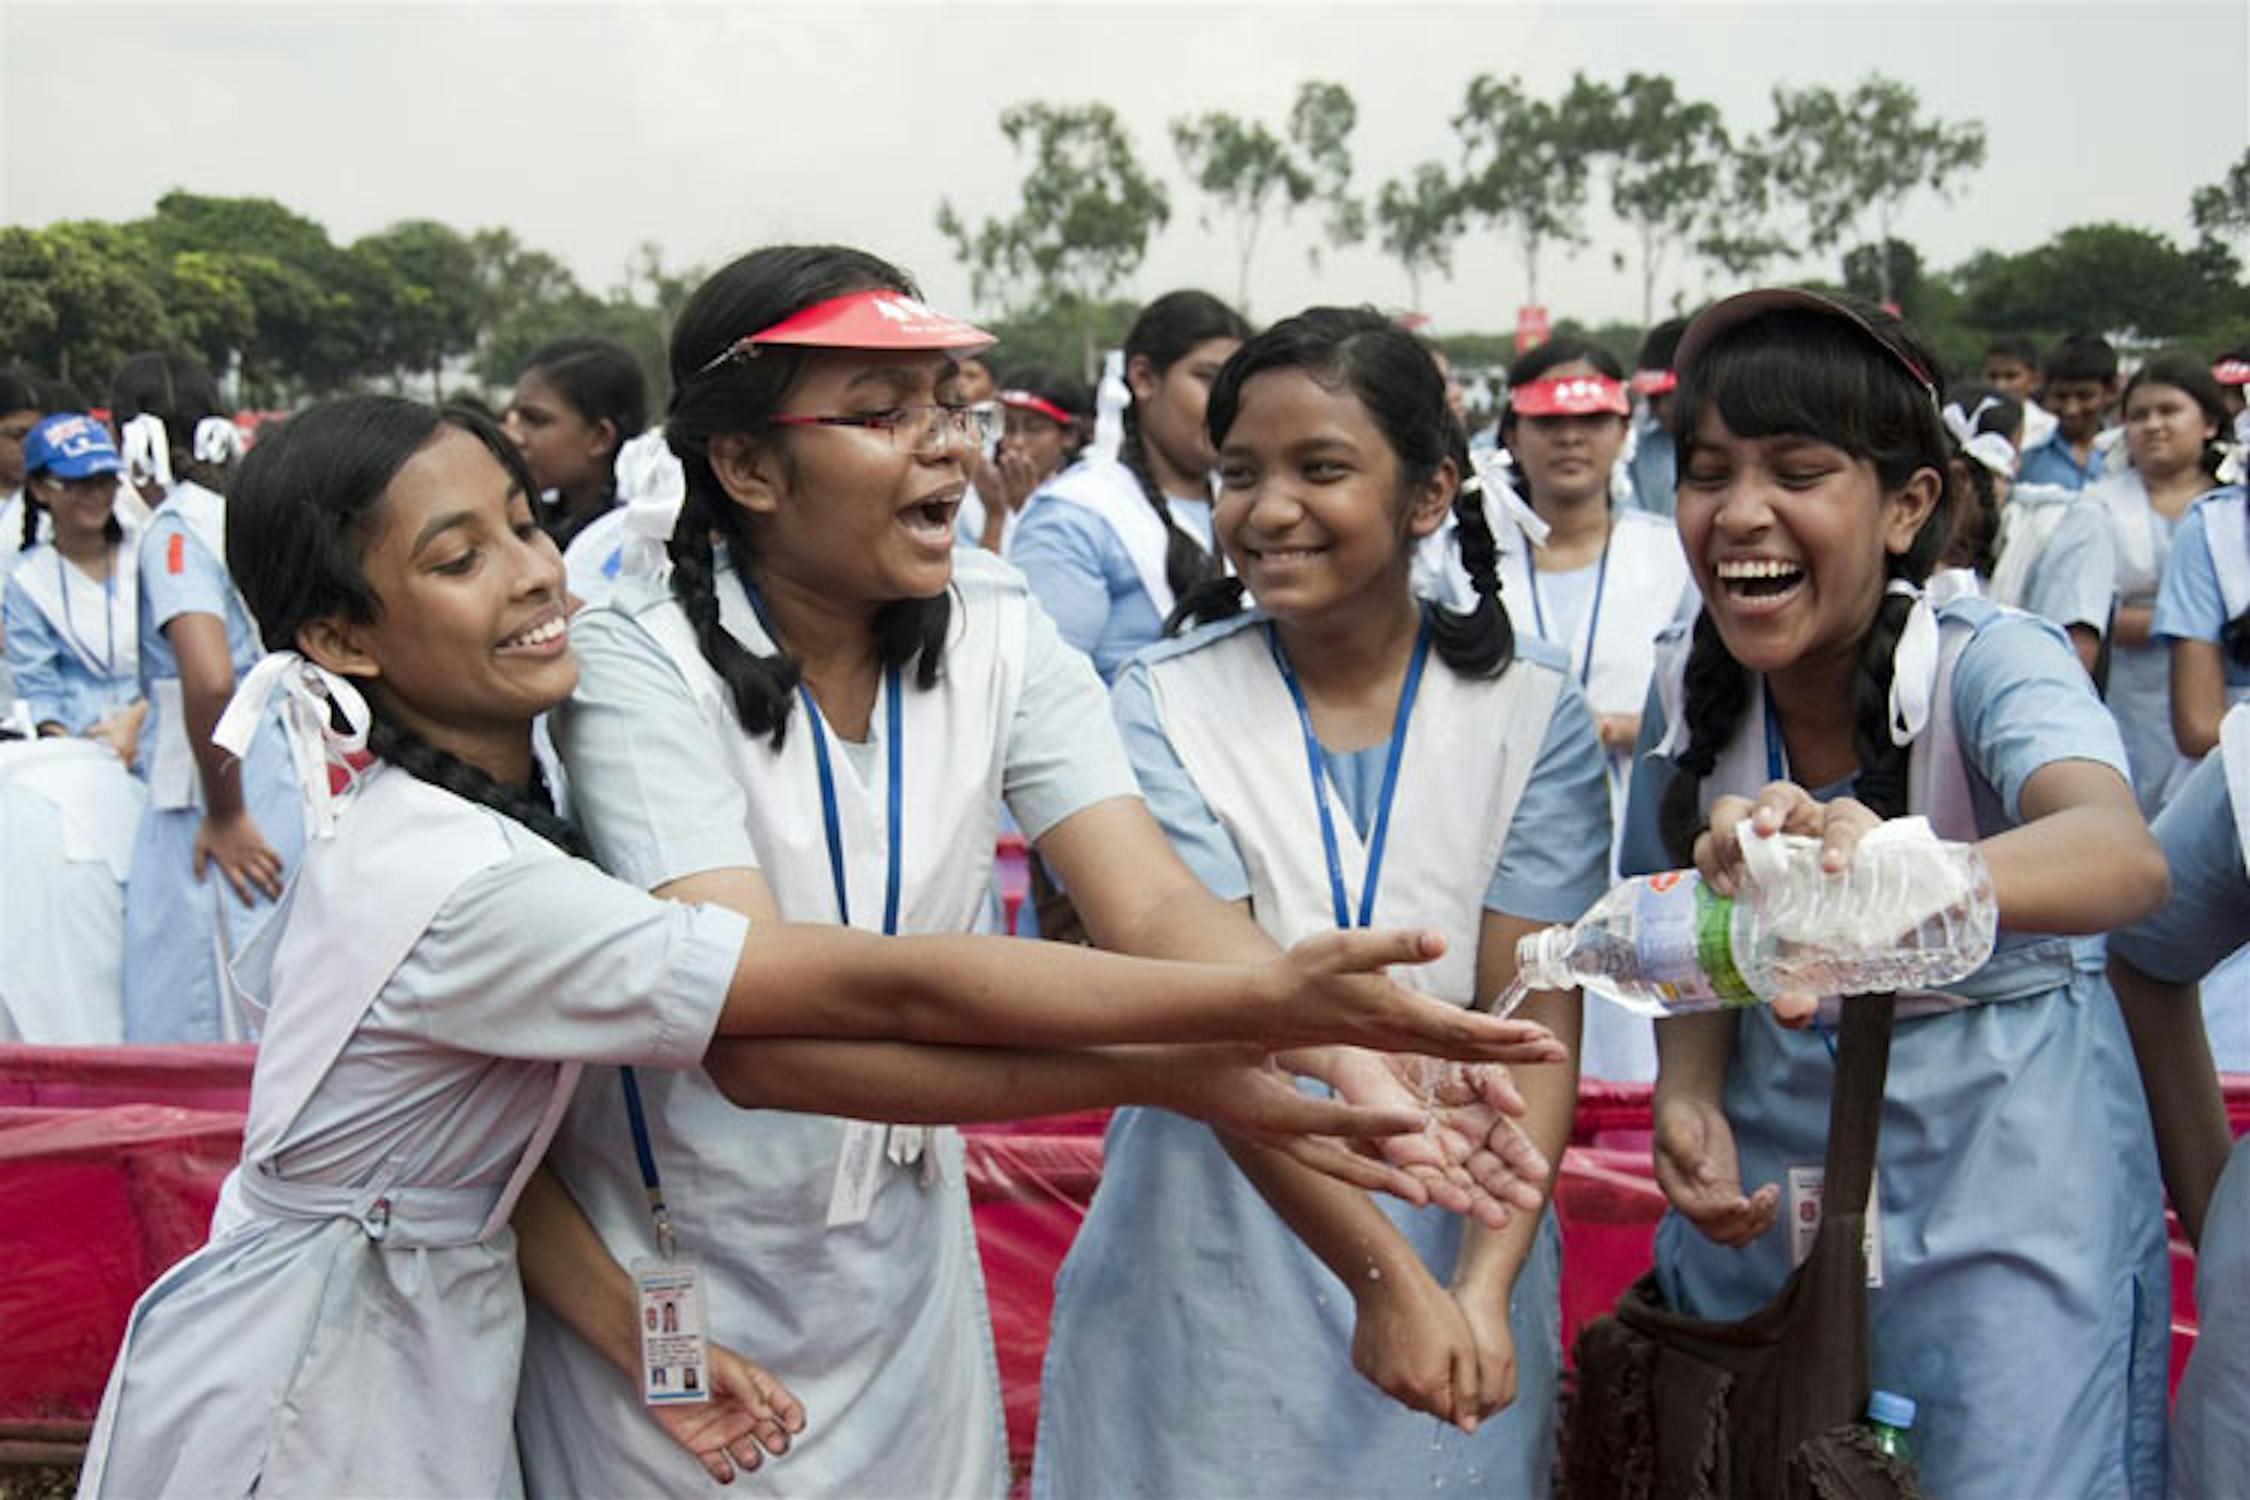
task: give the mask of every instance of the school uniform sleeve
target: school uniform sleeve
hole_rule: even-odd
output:
[[[1626,788],[1619,852],[1619,874],[1628,878],[1666,871],[1678,867],[1664,846],[1659,829],[1659,807],[1676,771],[1671,761],[1653,754],[1669,730],[1658,686],[1652,681],[1642,718]]]
[[[1034,599],[1029,610],[1023,686],[1009,731],[1005,757],[1003,792],[1010,810],[1027,840],[1033,841],[1073,814],[1100,801],[1140,795],[1131,765],[1108,711],[1107,695],[1088,657],[1066,645],[1050,615]]]
[[[31,704],[33,723],[58,722],[73,734],[85,726],[71,723],[68,692],[62,668],[64,644],[42,610],[37,607],[18,581],[9,579],[0,608],[0,628],[5,634],[6,658],[17,696]]]
[[[526,854],[473,875],[449,899],[383,990],[393,1016],[439,1045],[502,1057],[679,1068],[698,1064],[714,1033],[750,923],[728,909],[662,900],[608,876],[583,860]]]
[[[2024,608],[2062,626],[2084,625],[2106,635],[2116,588],[2116,536],[2100,505],[2083,501],[2066,507],[2033,569],[2025,591]]]
[[[2110,934],[2109,951],[2153,978],[2168,984],[2196,983],[2250,937],[2250,882],[2220,754],[2211,754],[2197,766],[2156,820],[2152,828],[2171,870],[2171,895],[2163,907],[2141,922]]]
[[[1232,838],[1214,814],[1161,729],[1144,666],[1137,662],[1128,665],[1111,688],[1112,708],[1131,767],[1149,807],[1183,861],[1215,896],[1224,901],[1246,901],[1252,892],[1246,868]]]
[[[1027,506],[1010,546],[1008,561],[1020,569],[1065,642],[1091,658],[1109,620],[1111,607],[1106,558],[1111,542],[1110,528],[1099,516],[1077,504],[1037,497]]]
[[[567,772],[572,809],[602,868],[643,891],[710,870],[758,867],[758,856],[748,834],[746,800],[726,761],[725,750],[674,661],[637,621],[618,609],[583,610],[571,625],[571,644],[581,669],[574,695],[550,715],[550,728]]]
[[[1964,756],[1999,795],[2010,822],[2021,822],[2020,793],[2025,782],[2043,766],[2064,760],[2085,760],[2109,766],[2131,781],[2117,724],[2099,700],[2061,629],[2045,619],[2005,612],[1984,625],[1961,650],[1953,675],[1953,709]]]
[[[223,562],[212,555],[182,518],[168,513],[157,515],[143,534],[138,555],[138,573],[146,626],[160,630],[182,614],[205,614],[226,620],[232,583]]]
[[[1589,708],[1577,683],[1566,676],[1537,758],[1509,826],[1485,900],[1486,909],[1525,919],[1551,923],[1573,922],[1607,890],[1612,826],[1604,757]]]
[[[2204,510],[2198,508],[2190,511],[2175,531],[2171,553],[2163,575],[2151,629],[2152,636],[2177,640],[2217,641],[2229,619],[2210,550]]]

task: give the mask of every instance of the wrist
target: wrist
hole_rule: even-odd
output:
[[[1443,1292],[1419,1257],[1410,1252],[1398,1253],[1405,1247],[1401,1244],[1372,1247],[1351,1270],[1355,1273],[1344,1277],[1348,1290],[1361,1310],[1419,1292]]]

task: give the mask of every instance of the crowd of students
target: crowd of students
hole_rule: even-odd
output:
[[[1985,855],[2003,927],[1992,961],[1960,986],[1902,997],[1886,1096],[1870,1318],[1874,1384],[1915,1400],[1922,1484],[1943,1496],[2162,1495],[2219,1493],[2250,1469],[2250,1213],[2213,1066],[2250,1052],[2250,999],[2223,966],[2250,930],[2250,531],[2238,475],[2246,358],[2149,357],[2126,377],[2102,340],[2002,344],[1964,381],[1884,312],[1803,292],[1750,292],[1649,332],[1631,372],[1600,346],[1557,338],[1517,358],[1492,429],[1471,433],[1441,355],[1374,312],[1315,307],[1261,331],[1205,292],[1149,302],[1099,388],[1007,357],[865,252],[780,245],[715,272],[675,322],[662,426],[626,351],[579,338],[534,353],[499,418],[371,396],[316,403],[242,448],[204,372],[176,355],[129,360],[101,418],[33,380],[0,378],[6,645],[21,744],[0,746],[4,1024],[31,1041],[73,1021],[128,1040],[259,1040],[246,1144],[207,1245],[141,1299],[105,1399],[81,1493],[680,1493],[730,1481],[783,1493],[998,1495],[1008,1483],[996,1369],[954,1123],[1114,1105],[1101,1188],[1058,1280],[1032,1486],[1037,1494],[1545,1493],[1557,1462],[1560,1242],[1545,1200],[1583,1076],[1653,1082],[1662,1295],[1692,1315],[1742,1317],[1789,1277],[1800,1175],[1823,1160],[1834,1023],[1753,1009],[1655,1024],[1558,992],[1494,1020],[1522,935],[1576,917],[1618,877],[1692,864],[1731,887],[1739,822],[1852,844],[1881,820],[1917,813]],[[662,1401],[639,1342],[650,1270],[693,1266],[710,1341],[698,1404]],[[2167,1433],[2165,1191],[2203,1248],[2204,1339]],[[1050,944],[988,939],[1002,827],[1033,850]],[[89,909],[34,939],[24,872]]]

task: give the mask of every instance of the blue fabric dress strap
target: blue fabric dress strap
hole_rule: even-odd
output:
[[[1363,886],[1355,923],[1346,890],[1339,843],[1327,788],[1320,744],[1311,720],[1308,702],[1271,622],[1266,627],[1268,648],[1291,697],[1301,729],[1322,838],[1337,928],[1370,927],[1408,726],[1432,644],[1428,617],[1424,614],[1396,706],[1384,773],[1371,827]]]

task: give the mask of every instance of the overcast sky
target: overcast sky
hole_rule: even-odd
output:
[[[774,239],[834,238],[871,248],[908,266],[940,305],[966,306],[968,282],[932,222],[942,194],[973,216],[1011,209],[1020,170],[995,126],[1000,109],[1025,99],[1110,102],[1173,193],[1174,214],[1128,292],[1147,295],[1184,283],[1232,293],[1235,259],[1222,225],[1205,232],[1165,130],[1172,116],[1216,107],[1280,123],[1301,80],[1340,80],[1359,101],[1358,182],[1366,189],[1427,159],[1456,160],[1448,119],[1476,72],[1519,73],[1535,94],[1557,94],[1575,68],[1612,80],[1633,69],[1671,74],[1685,96],[1713,99],[1738,133],[1766,125],[1774,83],[1847,85],[1873,70],[1908,81],[1933,113],[1988,125],[1989,161],[1955,203],[1917,197],[1899,229],[1941,267],[1980,247],[2025,249],[2070,223],[2121,219],[2188,239],[2188,195],[2220,176],[2250,138],[2250,5],[2111,0],[2101,4],[1194,4],[746,4],[53,4],[0,0],[0,223],[140,216],[168,188],[273,197],[323,222],[340,242],[407,216],[502,226],[562,256],[593,289],[613,285],[636,243],[655,240],[671,264],[712,263]],[[1269,230],[1253,279],[1254,312],[1269,319],[1316,299],[1405,304],[1405,275],[1371,249],[1330,255],[1317,274],[1306,264],[1315,218]],[[1510,327],[1523,287],[1512,248],[1484,233],[1461,241],[1452,282],[1429,278],[1424,299],[1441,329]],[[1591,249],[1548,255],[1542,289],[1558,316],[1638,318],[1639,273],[1610,264],[1627,238],[1597,210]]]

